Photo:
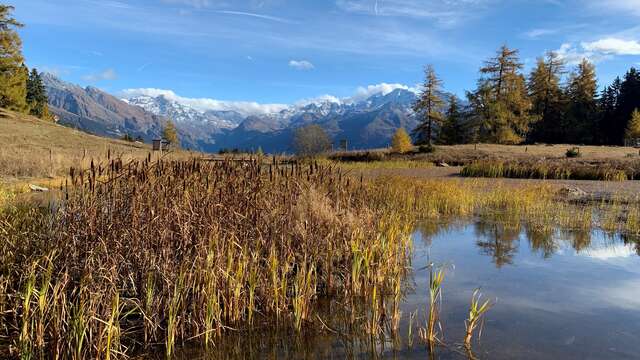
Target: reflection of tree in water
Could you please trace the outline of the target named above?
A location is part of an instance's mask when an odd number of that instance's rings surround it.
[[[482,221],[475,224],[475,233],[478,238],[477,245],[481,250],[481,253],[492,257],[495,265],[499,268],[505,265],[513,263],[513,258],[517,252],[519,244],[520,226],[513,224],[508,224],[496,222],[484,222]]]
[[[590,247],[592,239],[592,233],[590,229],[588,230],[575,230],[563,231],[564,236],[570,243],[574,250],[578,253]]]
[[[451,219],[441,219],[438,221],[422,221],[417,224],[415,230],[420,233],[423,243],[424,241],[425,246],[430,247],[434,238],[441,233],[447,231],[454,229],[456,227],[456,223]]]
[[[529,225],[525,225],[525,232],[531,248],[533,251],[540,252],[545,259],[551,257],[558,249],[558,245],[554,239],[554,230],[547,227],[538,228],[535,226]]]

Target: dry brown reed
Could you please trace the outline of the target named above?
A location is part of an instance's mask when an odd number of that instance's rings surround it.
[[[208,346],[232,329],[246,329],[263,322],[283,324],[299,331],[314,325],[314,305],[320,298],[381,298],[387,294],[398,300],[399,285],[409,262],[411,217],[388,213],[369,204],[367,188],[337,170],[312,164],[263,165],[254,160],[217,162],[146,160],[125,162],[117,158],[104,165],[91,163],[88,170],[73,169],[63,189],[63,198],[51,210],[15,207],[2,213],[2,232],[0,286],[0,341],[10,356],[29,357],[39,355],[69,358],[112,358],[134,353],[151,344],[163,344],[168,356],[185,340],[200,339]],[[376,310],[369,323],[377,323],[385,310]]]

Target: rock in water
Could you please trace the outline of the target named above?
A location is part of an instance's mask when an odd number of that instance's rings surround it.
[[[29,184],[29,187],[32,192],[47,192],[50,190],[47,188],[31,184]]]
[[[568,197],[576,198],[580,198],[584,197],[588,195],[588,193],[581,189],[577,187],[571,186],[567,186],[560,189],[560,194],[561,194]]]

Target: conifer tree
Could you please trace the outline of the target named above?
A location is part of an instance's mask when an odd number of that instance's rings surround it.
[[[413,109],[417,115],[420,122],[418,126],[412,131],[418,140],[418,144],[432,145],[434,125],[442,123],[444,117],[441,111],[444,102],[440,95],[442,81],[438,78],[432,65],[428,65],[425,69],[425,78],[422,91],[418,96],[418,99],[414,105]]]
[[[603,144],[619,144],[621,131],[620,128],[624,126],[620,124],[616,117],[616,113],[618,108],[618,102],[620,94],[622,80],[618,77],[611,84],[603,89],[598,105],[599,109],[598,130],[602,137]]]
[[[162,137],[163,139],[168,141],[176,148],[180,146],[176,128],[173,122],[169,120],[168,120],[162,132]]]
[[[518,51],[510,49],[506,46],[502,46],[498,51],[496,56],[486,61],[485,66],[480,69],[482,76],[478,83],[477,90],[467,94],[475,116],[478,122],[479,140],[497,143],[520,143],[528,132],[531,119],[529,112],[531,105],[527,95],[524,76],[519,72],[523,66],[519,59]]]
[[[16,29],[24,26],[12,17],[13,6],[0,5],[0,106],[12,110],[23,112],[27,110],[26,97],[26,83],[28,75],[28,71],[24,65],[24,59],[22,55],[22,43]]]
[[[411,151],[413,147],[410,136],[403,127],[397,129],[397,130],[392,138],[392,151],[398,153],[405,153]]]
[[[625,131],[625,138],[629,140],[632,139],[640,139],[640,112],[637,108],[633,112]]]
[[[583,59],[576,69],[570,76],[567,94],[570,102],[568,113],[565,119],[564,129],[566,130],[565,140],[570,143],[580,144],[583,143],[593,143],[601,141],[602,137],[596,133],[597,109],[597,83],[595,71],[595,66],[586,59]]]
[[[531,113],[535,120],[530,136],[530,140],[534,142],[539,141],[541,142],[552,143],[560,142],[560,138],[562,131],[562,126],[561,122],[565,111],[564,106],[565,103],[562,90],[560,86],[561,77],[564,73],[565,62],[554,52],[548,52],[544,58],[538,58],[536,67],[532,71],[529,78],[528,87],[529,95],[532,107]]]
[[[462,121],[462,113],[460,109],[460,100],[454,95],[452,95],[449,100],[449,106],[446,113],[446,117],[439,132],[439,141],[443,144],[451,145],[454,144],[458,144],[464,142],[465,134],[464,135],[465,130]]]
[[[51,120],[52,118],[48,106],[48,99],[43,81],[38,71],[34,68],[30,72],[27,83],[27,90],[26,99],[30,114],[45,120]]]
[[[618,98],[615,119],[616,129],[618,130],[616,142],[618,145],[621,141],[620,138],[629,121],[634,110],[640,108],[640,71],[632,67],[625,75],[623,80],[620,85],[620,92]]]

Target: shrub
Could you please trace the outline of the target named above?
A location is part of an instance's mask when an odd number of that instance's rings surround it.
[[[436,150],[436,148],[432,145],[421,145],[418,149],[419,153],[434,153]]]
[[[581,156],[580,150],[578,147],[574,147],[569,149],[566,151],[566,157],[569,158],[576,158]]]
[[[364,162],[385,161],[386,157],[385,153],[381,152],[371,151],[360,151],[356,152],[352,152],[336,153],[329,156],[330,160],[345,162]]]

